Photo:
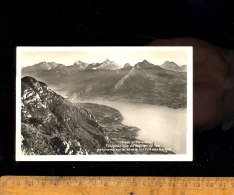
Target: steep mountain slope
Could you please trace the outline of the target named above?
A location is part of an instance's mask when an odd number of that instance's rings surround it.
[[[143,62],[136,64],[132,70],[116,84],[114,88],[115,96],[117,95],[121,99],[129,100],[132,102],[147,103],[157,105],[161,105],[170,107],[175,108],[186,107],[186,73],[179,73],[165,70],[158,66],[154,66],[146,61]]]
[[[65,154],[65,150],[63,142],[68,142],[74,153],[81,149],[91,152],[96,152],[97,148],[103,147],[106,143],[105,136],[105,132],[100,128],[93,115],[83,108],[74,106],[67,100],[50,90],[46,84],[38,81],[32,77],[22,77],[21,109],[22,119],[21,132],[24,139],[23,145],[26,150],[33,150],[35,154]],[[79,141],[80,145],[76,145]]]
[[[125,70],[121,69],[122,70],[111,70],[113,71],[108,70],[90,71],[86,71],[80,72],[73,76],[68,78],[68,77],[64,79],[66,84],[65,84],[66,86],[63,87],[67,89],[67,94],[71,99],[75,99],[79,98],[83,99],[90,98],[94,98],[104,96],[111,96],[114,85],[123,77],[128,74],[129,70]],[[69,82],[71,84],[67,85]]]

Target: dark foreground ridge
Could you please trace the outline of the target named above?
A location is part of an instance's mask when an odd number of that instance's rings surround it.
[[[24,155],[67,155],[112,154],[173,154],[173,152],[165,150],[163,147],[158,146],[153,143],[149,143],[136,139],[139,128],[128,126],[121,124],[123,118],[120,112],[113,108],[96,104],[73,104],[68,100],[52,91],[45,83],[38,81],[35,78],[26,76],[21,81],[22,88],[21,95],[21,125],[22,151]]]

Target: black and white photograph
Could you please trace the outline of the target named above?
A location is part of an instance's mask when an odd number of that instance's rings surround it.
[[[146,47],[17,47],[16,104],[16,161],[23,161],[192,161],[193,154],[192,93],[193,89],[192,80],[192,47],[161,47],[150,46]]]

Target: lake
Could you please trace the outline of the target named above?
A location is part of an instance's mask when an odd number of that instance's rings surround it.
[[[124,118],[122,123],[129,126],[135,126],[142,130],[138,133],[138,139],[145,141],[152,141],[156,144],[166,148],[171,148],[174,153],[179,154],[186,154],[186,143],[187,109],[182,108],[178,109],[174,109],[163,106],[159,106],[147,104],[139,103],[135,103],[120,101],[91,100],[79,101],[77,100],[73,102],[88,103],[94,103],[101,104],[112,107],[120,111]],[[66,98],[66,91],[60,90],[62,89],[58,87],[52,86],[51,89],[55,91],[59,94]]]
[[[149,105],[151,104],[134,103],[119,101],[90,100],[85,101],[76,101],[74,102],[87,103],[94,103],[101,104],[112,107],[120,111],[124,118],[122,123],[129,126],[135,126],[142,130],[138,133],[138,139],[145,141],[152,141],[156,144],[166,148],[171,148],[171,150],[177,154],[186,154],[186,125],[187,109],[174,109],[163,106]]]

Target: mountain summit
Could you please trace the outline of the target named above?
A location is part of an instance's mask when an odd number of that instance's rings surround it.
[[[166,61],[160,66],[163,68],[167,70],[169,70],[181,72],[186,72],[187,68],[187,66],[185,65],[181,66],[181,67],[176,64],[175,62],[171,61]]]
[[[146,69],[150,70],[148,69],[155,69],[162,70],[162,68],[160,66],[156,65],[153,64],[144,59],[142,62],[137,63],[134,67],[139,68]]]
[[[126,63],[123,68],[126,69],[131,69],[133,67],[128,63]]]
[[[108,59],[107,58],[104,62],[100,63],[95,63],[89,64],[89,67],[88,65],[87,70],[97,70],[95,69],[100,70],[116,70],[121,68],[120,65],[119,65],[113,61],[111,61]]]
[[[111,61],[108,59],[107,59],[102,63],[113,63],[113,61]]]
[[[88,63],[83,62],[79,60],[80,61],[76,61],[73,65],[75,67],[79,69],[80,70],[85,70],[87,68],[88,64]]]

